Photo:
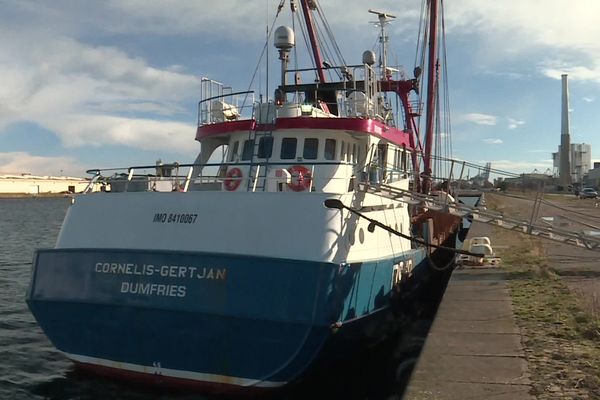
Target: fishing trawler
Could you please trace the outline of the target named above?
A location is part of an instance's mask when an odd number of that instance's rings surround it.
[[[390,328],[391,299],[404,283],[419,280],[430,268],[451,268],[462,218],[444,211],[455,200],[437,184],[443,180],[435,170],[433,151],[435,138],[438,1],[428,1],[429,67],[416,67],[412,77],[387,62],[388,38],[385,29],[395,16],[373,10],[379,30],[379,55],[368,49],[357,64],[325,62],[315,19],[322,15],[316,0],[291,1],[293,19],[303,19],[314,64],[313,68],[290,68],[297,34],[285,25],[271,31],[281,64],[281,80],[273,99],[255,101],[251,91],[235,91],[216,81],[202,78],[196,137],[202,148],[194,163],[136,166],[121,170],[95,170],[91,185],[102,185],[102,191],[77,195],[67,213],[55,247],[36,251],[26,303],[51,342],[79,367],[105,374],[150,382],[197,385],[207,389],[273,389],[294,381],[323,359],[381,339]],[[421,135],[417,121],[421,114],[420,86],[423,78],[427,78],[425,135]]]

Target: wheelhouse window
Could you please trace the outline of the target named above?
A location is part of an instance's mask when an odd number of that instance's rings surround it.
[[[388,148],[387,144],[378,144],[377,149],[377,157],[378,163],[379,165],[382,169],[387,167],[387,152]]]
[[[316,138],[306,138],[304,141],[303,158],[306,159],[317,159],[318,153],[318,139]]]
[[[258,152],[257,158],[269,158],[272,156],[273,142],[273,137],[271,136],[267,136],[265,137],[261,137],[259,141]]]
[[[336,140],[334,139],[326,139],[325,143],[324,158],[327,160],[333,160],[335,159],[336,151]]]
[[[280,158],[281,160],[296,159],[297,142],[297,138],[283,138],[282,140]]]
[[[346,142],[342,141],[341,145],[340,158],[341,161],[346,161]]]
[[[254,148],[254,140],[245,140],[243,147],[242,156],[242,160],[244,161],[251,160]]]
[[[229,160],[230,162],[237,161],[238,156],[239,157],[238,153],[239,149],[239,141],[235,141],[231,149],[231,151],[229,155]]]

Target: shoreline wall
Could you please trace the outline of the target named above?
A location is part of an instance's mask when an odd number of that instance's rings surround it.
[[[46,176],[48,177],[25,175],[0,175],[0,194],[26,194],[30,195],[45,194],[72,193],[80,193],[87,187],[89,180],[84,178],[70,177],[58,177]]]

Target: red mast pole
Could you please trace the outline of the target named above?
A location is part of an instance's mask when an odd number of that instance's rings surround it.
[[[316,65],[319,81],[324,84],[325,80],[325,77],[323,69],[323,63],[316,37],[316,32],[308,4],[310,0],[301,0],[300,2],[302,7],[303,13],[305,20],[309,37],[311,44],[313,55]]]
[[[429,38],[428,69],[427,74],[427,99],[425,141],[425,147],[423,156],[424,166],[424,173],[422,189],[423,193],[428,193],[431,189],[431,177],[432,173],[431,162],[431,157],[433,137],[436,100],[437,76],[437,68],[438,64],[437,55],[437,31],[438,9],[438,0],[429,0],[430,5]]]

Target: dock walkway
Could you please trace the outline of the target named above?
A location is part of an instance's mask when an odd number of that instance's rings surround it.
[[[526,360],[519,331],[515,323],[511,299],[504,272],[498,267],[465,267],[454,271],[449,283],[403,399],[408,400],[458,400],[473,399],[516,400],[535,399],[529,393],[531,389]],[[469,236],[487,236],[487,228],[475,223]]]

